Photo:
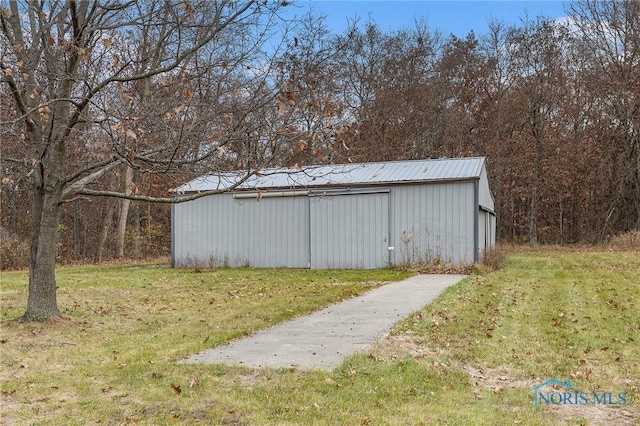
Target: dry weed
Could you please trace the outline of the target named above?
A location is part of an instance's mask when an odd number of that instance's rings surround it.
[[[607,248],[612,250],[629,251],[635,251],[640,250],[640,230],[635,230],[620,234],[619,234],[611,238],[606,244]]]

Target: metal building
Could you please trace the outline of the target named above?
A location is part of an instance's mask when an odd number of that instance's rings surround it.
[[[484,252],[494,246],[496,225],[493,200],[488,184],[484,157],[317,166],[295,169],[263,169],[231,191],[172,205],[172,263],[174,267],[203,266],[230,266],[361,269],[388,267],[394,265],[438,262],[459,265],[477,262]],[[230,188],[242,175],[237,172],[203,176],[173,190],[173,196],[179,197],[198,192]]]

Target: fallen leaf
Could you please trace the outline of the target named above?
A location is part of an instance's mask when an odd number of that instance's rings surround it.
[[[172,383],[171,382],[170,386],[172,390],[175,394],[181,394],[182,390],[180,386],[175,385]]]

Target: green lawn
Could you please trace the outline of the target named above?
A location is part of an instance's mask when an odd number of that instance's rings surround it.
[[[399,279],[408,275],[390,270],[369,272],[227,269],[208,271],[173,270],[160,265],[61,268],[59,272],[59,302],[66,319],[47,325],[11,322],[24,311],[26,280],[25,272],[2,273],[2,324],[0,349],[2,420],[7,424],[77,425],[96,424],[202,424],[251,425],[272,424],[363,425],[640,424],[640,255],[636,252],[583,252],[528,250],[510,255],[501,271],[473,276],[446,291],[437,301],[402,322],[374,348],[346,360],[335,372],[260,369],[180,364],[175,362],[192,353],[364,291],[385,281]],[[625,393],[627,405],[534,406],[531,388],[551,378],[571,379],[576,392]]]

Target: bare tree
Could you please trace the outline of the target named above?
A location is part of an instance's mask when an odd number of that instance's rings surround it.
[[[430,83],[440,43],[440,33],[430,31],[425,21],[419,20],[414,28],[385,34],[376,23],[370,20],[361,27],[356,20],[336,41],[343,47],[338,56],[341,69],[340,84],[347,107],[345,116],[352,120],[352,132],[350,144],[352,148],[352,158],[361,161],[374,161],[413,158],[423,158],[426,152],[425,145],[432,134],[427,126],[435,120],[424,122],[430,116],[426,111],[431,109],[432,103],[428,93],[432,87]]]
[[[514,221],[507,208],[510,189],[504,183],[509,181],[503,177],[513,165],[512,160],[508,154],[509,150],[508,140],[513,133],[514,126],[512,117],[518,113],[510,105],[510,94],[514,87],[517,79],[516,65],[513,56],[515,52],[508,47],[509,27],[504,23],[497,20],[491,20],[488,25],[489,31],[483,37],[480,48],[487,63],[487,72],[481,83],[480,101],[482,105],[476,124],[480,130],[478,135],[483,145],[482,154],[488,156],[490,165],[488,172],[493,183],[492,190],[495,200],[496,215],[498,219],[497,234],[498,238],[509,238],[514,239]]]
[[[345,105],[338,86],[338,74],[337,56],[343,48],[326,26],[324,16],[316,16],[308,12],[297,22],[284,55],[278,62],[278,84],[283,94],[279,104],[278,114],[290,111],[289,119],[290,129],[288,150],[281,159],[286,165],[320,163],[328,163],[340,158],[345,146],[343,136],[345,132],[344,113]]]
[[[190,164],[206,163],[210,168],[218,157],[239,159],[228,147],[247,141],[248,114],[268,107],[266,100],[275,96],[270,89],[266,62],[260,70],[247,71],[248,62],[255,64],[262,42],[268,35],[280,3],[220,0],[200,1],[104,1],[42,0],[38,1],[3,1],[0,11],[0,65],[2,84],[7,87],[13,101],[13,119],[3,125],[15,130],[16,142],[24,148],[22,157],[2,160],[27,166],[32,202],[32,227],[28,302],[23,319],[43,321],[61,315],[57,305],[55,272],[56,246],[61,205],[77,196],[112,196],[143,200],[171,202],[170,198],[158,198],[142,193],[132,185],[120,192],[100,189],[102,176],[124,167],[135,169],[141,174],[168,173]],[[193,83],[217,74],[225,79],[208,78],[212,96],[198,98]],[[196,117],[192,110],[196,103],[203,109],[205,104],[221,110],[210,110],[209,117]],[[90,152],[88,161],[76,161],[77,153]],[[248,177],[261,164],[246,164]],[[130,108],[120,109],[128,100]]]
[[[629,0],[607,2],[592,0],[570,3],[568,11],[580,41],[580,48],[590,56],[582,72],[587,78],[592,103],[598,106],[600,118],[592,120],[592,132],[597,132],[600,139],[606,142],[601,154],[609,166],[600,178],[611,181],[606,213],[600,226],[601,235],[640,228],[640,2]]]
[[[558,114],[565,93],[564,72],[564,54],[567,44],[566,28],[555,24],[544,18],[539,18],[534,21],[525,18],[523,28],[513,30],[511,41],[517,52],[516,58],[520,78],[518,91],[523,100],[523,135],[525,152],[530,153],[531,167],[529,177],[530,200],[529,225],[529,244],[533,246],[538,245],[538,209],[542,184],[544,159],[549,155],[550,144],[557,136],[552,133],[554,126],[554,119]]]

